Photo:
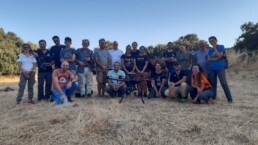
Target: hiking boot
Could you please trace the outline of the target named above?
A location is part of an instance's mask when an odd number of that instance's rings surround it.
[[[67,97],[68,101],[68,102],[72,102],[74,101],[70,98],[72,97]]]
[[[31,99],[29,99],[28,102],[30,104],[37,104]]]
[[[91,95],[93,94],[89,93],[87,95],[88,98],[91,98]]]

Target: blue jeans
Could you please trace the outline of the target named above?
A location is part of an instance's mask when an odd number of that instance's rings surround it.
[[[206,102],[211,98],[214,96],[214,90],[212,88],[208,89],[203,90],[203,92],[202,92],[198,95],[198,99],[201,100],[205,101]],[[198,92],[197,93],[197,88],[191,87],[189,87],[189,92],[192,99],[193,99],[197,96]]]
[[[108,85],[105,89],[105,90],[111,97],[115,97],[115,96],[117,92],[119,97],[123,96],[126,90],[126,86],[125,85],[120,87],[116,92],[113,88],[114,87],[112,87]]]
[[[209,73],[208,73],[210,81],[211,81],[213,89],[214,89],[214,93],[215,93],[213,97],[213,99],[216,99],[217,91],[217,77],[218,77],[220,82],[225,94],[228,101],[231,102],[233,101],[230,90],[228,86],[226,78],[225,69],[221,69],[223,70],[209,70]]]
[[[73,82],[71,88],[69,89],[68,90],[66,86],[64,86],[62,87],[62,91],[65,92],[67,97],[71,96],[75,91],[76,90],[78,86],[78,82]],[[61,98],[61,93],[57,90],[55,90],[54,92],[53,90],[54,100],[57,104],[64,104],[68,102],[68,99],[66,98],[65,97],[63,101]]]

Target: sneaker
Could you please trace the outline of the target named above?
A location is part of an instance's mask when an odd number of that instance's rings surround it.
[[[31,99],[29,99],[28,102],[30,104],[37,104]]]
[[[187,98],[182,97],[182,98],[179,99],[180,104],[181,103],[184,103],[188,101]]]

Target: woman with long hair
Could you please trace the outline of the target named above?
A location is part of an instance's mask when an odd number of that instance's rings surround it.
[[[141,79],[147,78],[148,77],[148,73],[147,68],[149,61],[148,63],[148,58],[146,54],[145,53],[145,47],[143,46],[142,45],[139,49],[139,54],[136,56],[134,62],[135,60],[136,70],[136,75],[135,77],[140,80]],[[144,79],[143,81],[139,81],[139,83],[137,85],[138,92],[138,96],[142,96],[142,95],[146,97],[147,95],[147,83]]]
[[[22,99],[27,82],[28,82],[28,103],[33,104],[35,104],[36,103],[32,100],[33,96],[33,88],[35,81],[35,72],[34,70],[36,66],[36,60],[33,54],[32,55],[32,50],[29,44],[26,43],[22,45],[22,52],[23,53],[19,54],[17,62],[18,62],[18,66],[20,71],[20,77],[18,94],[16,100],[17,103],[15,104],[19,105]]]
[[[192,66],[191,87],[189,88],[189,92],[191,97],[193,101],[193,103],[201,103],[199,102],[204,101],[209,104],[211,103],[212,96],[214,95],[214,90],[213,92],[212,86],[208,80],[208,79],[202,68],[197,64],[195,64]]]

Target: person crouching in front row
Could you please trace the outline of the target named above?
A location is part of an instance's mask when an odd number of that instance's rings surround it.
[[[67,61],[63,61],[60,69],[56,69],[53,71],[52,78],[52,90],[54,97],[53,99],[55,103],[60,104],[64,104],[68,102],[68,98],[72,95],[78,86],[77,78],[68,70],[69,66],[69,64]]]
[[[121,80],[118,79],[125,79],[126,76],[125,75],[124,71],[120,70],[119,67],[120,66],[119,62],[115,62],[114,65],[114,69],[107,72],[109,73],[107,74],[108,80],[108,85],[105,90],[106,90],[106,91],[111,97],[115,97],[118,92],[118,96],[121,97],[125,94],[126,88],[125,82]]]
[[[163,74],[162,69],[162,67],[160,63],[156,63],[155,66],[155,72],[151,74],[151,81],[152,87],[149,91],[148,99],[159,97],[165,98],[165,91],[166,91],[168,86],[167,83],[167,76]]]
[[[206,75],[205,74],[203,70],[200,66],[201,65],[196,64],[192,66],[192,85],[189,89],[190,95],[193,100],[193,103],[201,103],[201,101],[205,101],[208,104],[210,104],[213,96],[214,96],[214,89],[213,91],[212,86],[208,80]]]
[[[174,62],[174,71],[173,69],[170,73],[170,77],[169,88],[166,92],[166,96],[169,97],[175,97],[179,100],[178,101],[182,103],[187,102],[188,90],[188,86],[186,82],[187,80],[187,75],[188,75],[187,71],[182,69],[181,66],[182,65],[178,62]]]

